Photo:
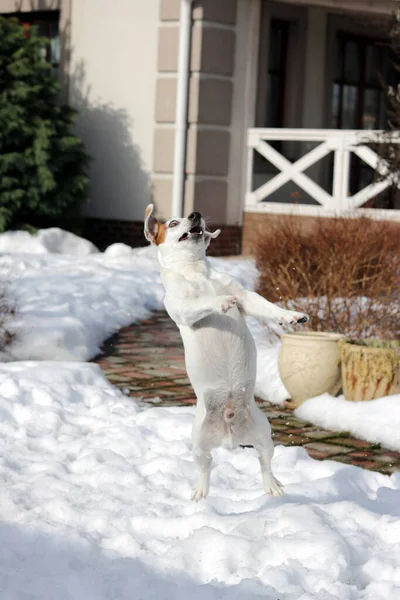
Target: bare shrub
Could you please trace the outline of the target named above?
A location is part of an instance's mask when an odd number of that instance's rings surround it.
[[[307,312],[312,318],[309,328],[318,331],[333,331],[357,338],[376,337],[396,340],[400,334],[400,230],[390,223],[366,218],[345,218],[315,219],[315,225],[310,232],[304,232],[298,219],[291,217],[283,217],[278,221],[273,221],[264,228],[256,244],[256,261],[260,273],[259,292],[267,298],[285,307]]]
[[[15,314],[15,307],[6,291],[3,286],[0,290],[0,353],[5,351],[7,347],[9,347],[14,338],[14,334],[10,330],[9,326],[11,321]]]

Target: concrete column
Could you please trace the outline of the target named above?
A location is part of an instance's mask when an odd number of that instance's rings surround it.
[[[179,36],[180,16],[180,0],[161,0],[159,15],[157,73],[155,108],[154,152],[153,161],[153,196],[157,209],[158,215],[166,219],[171,217],[173,165],[175,133],[175,123],[177,83]]]
[[[237,12],[235,65],[233,77],[233,90],[231,136],[227,214],[227,222],[231,225],[241,225],[246,187],[247,161],[247,139],[248,127],[255,127],[255,116],[258,81],[258,62],[260,34],[261,0],[238,0]]]
[[[227,222],[227,214],[229,163],[231,139],[230,135],[235,55],[236,23],[236,0],[196,0],[193,4],[193,22],[190,70],[185,197],[184,208],[185,214],[194,210],[200,211],[214,223],[223,224]],[[169,217],[171,208],[176,94],[179,30],[179,3],[175,0],[161,0],[158,65],[158,78],[156,95],[153,192],[158,211],[163,217]]]
[[[187,175],[185,201],[185,212],[196,210],[203,213],[211,222],[218,225],[227,223],[228,199],[228,183],[231,142],[231,126],[234,64],[235,60],[236,24],[237,0],[195,0],[193,7],[193,20],[194,24],[192,44],[190,94],[188,122],[189,120],[186,169]]]

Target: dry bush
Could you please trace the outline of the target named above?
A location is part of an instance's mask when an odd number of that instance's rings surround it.
[[[15,314],[15,307],[12,303],[9,296],[3,287],[0,290],[0,353],[6,350],[6,348],[10,346],[14,338],[14,334],[10,330],[9,325],[11,321]]]
[[[309,328],[318,331],[332,331],[358,338],[374,337],[390,339],[397,339],[400,334],[400,229],[389,223],[365,218],[347,218],[315,219],[315,225],[309,233],[302,232],[300,221],[293,217],[284,217],[264,227],[256,245],[256,261],[260,273],[259,292],[267,298],[285,307],[307,312],[312,318]]]

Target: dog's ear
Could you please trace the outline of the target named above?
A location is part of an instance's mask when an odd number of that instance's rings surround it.
[[[152,216],[154,209],[154,204],[149,204],[146,209],[145,212],[144,230],[144,234],[146,238],[149,242],[154,243],[159,229],[159,223],[157,219]]]
[[[154,204],[149,204],[146,209],[145,213],[144,230],[144,234],[147,240],[152,243],[158,245],[164,242],[166,233],[166,229],[165,224],[161,223],[154,217],[152,215],[154,208]]]
[[[222,230],[218,229],[214,232],[205,231],[204,236],[205,234],[205,239],[206,249],[210,245],[211,239],[214,239],[218,237]]]

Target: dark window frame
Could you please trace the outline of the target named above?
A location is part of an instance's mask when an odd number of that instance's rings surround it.
[[[50,27],[53,25],[57,25],[58,29],[58,36],[60,37],[59,23],[60,19],[60,10],[54,10],[52,11],[43,11],[19,12],[7,14],[7,16],[17,18],[21,25],[28,28],[34,25],[42,26],[45,30],[42,34],[50,40],[51,38],[51,34]],[[51,61],[51,51],[50,42],[46,46],[46,53],[45,57],[47,61],[55,71],[59,72],[60,66],[60,59],[57,61]]]
[[[337,33],[336,42],[340,51],[340,78],[334,74],[332,81],[332,100],[334,85],[340,85],[340,94],[338,106],[338,122],[335,126],[339,129],[344,129],[343,122],[343,103],[344,91],[346,86],[356,87],[357,91],[355,121],[350,129],[358,129],[365,130],[363,119],[365,107],[366,93],[371,90],[380,94],[379,100],[375,109],[376,129],[388,127],[388,117],[385,117],[385,123],[380,122],[381,114],[380,107],[382,102],[387,105],[385,85],[393,83],[392,81],[384,81],[385,57],[384,48],[389,48],[389,43],[387,39],[349,33],[341,31]],[[363,187],[363,182],[367,185],[372,177],[369,168],[357,157],[352,155],[351,159],[350,182],[350,190],[353,194]],[[346,78],[345,69],[346,54],[345,49],[345,44],[350,42],[356,43],[359,66],[359,75],[355,81]],[[381,47],[376,83],[367,80],[367,49]],[[332,119],[333,115],[333,103],[332,105]]]
[[[276,123],[268,123],[268,118],[270,114],[269,105],[271,98],[267,91],[267,102],[265,124],[266,127],[282,128],[284,125],[286,93],[287,73],[288,59],[289,35],[290,21],[277,18],[272,18],[270,22],[270,45],[273,39],[272,32],[274,29],[280,33],[282,42],[280,50],[279,63],[277,68],[272,67],[270,62],[271,54],[271,44],[269,48],[269,57],[267,71],[267,89],[270,90],[269,82],[271,77],[278,77],[278,106]]]
[[[366,81],[367,59],[367,48],[376,46],[388,47],[388,41],[382,38],[353,34],[346,32],[338,32],[336,40],[336,43],[340,45],[341,70],[340,77],[333,76],[332,87],[336,85],[340,86],[340,93],[338,109],[338,120],[337,129],[343,129],[343,98],[345,85],[357,87],[357,100],[355,120],[355,129],[363,129],[362,124],[362,118],[364,113],[365,103],[365,92],[369,90],[384,93],[384,87],[383,82],[372,83]],[[345,44],[349,42],[356,42],[359,56],[360,75],[357,82],[349,81],[345,76]],[[381,53],[380,63],[381,75],[383,68],[383,53]]]

